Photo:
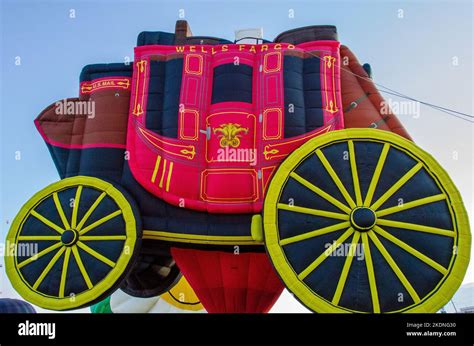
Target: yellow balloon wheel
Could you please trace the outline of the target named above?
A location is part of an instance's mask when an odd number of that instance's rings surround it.
[[[199,299],[196,295],[194,291],[184,276],[182,276],[178,283],[174,286],[167,292],[161,295],[161,298],[171,305],[177,308],[182,310],[195,311],[203,310],[204,308],[201,303]]]
[[[64,179],[52,184],[35,194],[22,208],[15,218],[7,236],[8,252],[6,258],[6,272],[13,286],[24,299],[45,309],[64,310],[87,306],[111,293],[124,277],[132,264],[132,258],[136,255],[139,243],[140,221],[123,192],[109,183],[97,178],[81,176]]]
[[[393,133],[372,129],[349,129],[332,132],[310,140],[292,153],[280,166],[270,184],[264,205],[264,228],[265,246],[274,266],[289,290],[308,308],[317,312],[349,312],[372,313],[410,312],[435,312],[445,305],[460,286],[469,262],[471,240],[468,218],[459,193],[448,175],[432,157],[413,143]]]

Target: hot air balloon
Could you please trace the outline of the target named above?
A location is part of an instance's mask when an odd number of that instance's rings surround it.
[[[32,305],[22,300],[17,299],[5,298],[1,298],[0,301],[0,313],[36,313],[36,311]]]
[[[183,276],[182,276],[178,283],[168,291],[159,296],[147,298],[134,297],[121,290],[118,290],[104,300],[91,306],[91,313],[204,313],[205,311],[202,305],[191,287]]]
[[[98,64],[85,66],[80,75],[79,96],[51,104],[34,121],[50,152],[61,179],[35,194],[19,211],[6,238],[10,244],[38,246],[36,256],[6,256],[6,272],[15,289],[27,300],[46,309],[67,310],[91,305],[110,296],[107,305],[114,309],[117,289],[142,298],[155,297],[170,290],[183,273],[207,312],[268,312],[285,286],[303,305],[316,312],[390,313],[395,312],[435,312],[445,305],[460,285],[470,258],[470,224],[458,189],[434,158],[416,145],[390,109],[381,109],[382,98],[371,78],[371,68],[360,64],[350,49],[339,44],[336,27],[328,25],[297,28],[278,35],[272,42],[260,38],[258,43],[236,43],[219,37],[193,36],[186,21],[178,21],[174,32],[140,32],[133,64]]]

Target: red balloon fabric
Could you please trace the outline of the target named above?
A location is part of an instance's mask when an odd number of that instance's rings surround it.
[[[206,310],[210,313],[265,313],[269,311],[281,294],[284,287],[271,264],[266,253],[243,253],[235,254],[231,252],[172,248],[171,252],[178,266],[190,284]]]

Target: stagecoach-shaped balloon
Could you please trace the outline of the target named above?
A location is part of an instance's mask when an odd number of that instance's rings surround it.
[[[175,33],[144,32],[139,35],[133,63],[86,65],[80,76],[80,96],[53,103],[34,120],[51,153],[61,179],[35,194],[19,211],[8,234],[9,243],[34,245],[39,249],[35,256],[6,256],[6,270],[15,289],[29,302],[47,309],[66,310],[96,304],[119,288],[136,297],[155,297],[171,289],[183,274],[208,312],[268,312],[285,287],[302,303],[315,312],[435,312],[449,300],[461,283],[469,261],[470,247],[469,222],[459,193],[445,171],[430,155],[415,145],[396,117],[387,108],[369,75],[371,69],[360,64],[350,50],[338,42],[335,26],[314,26],[286,31],[273,40],[254,43],[231,42],[220,38],[192,36],[186,21],[177,21]]]

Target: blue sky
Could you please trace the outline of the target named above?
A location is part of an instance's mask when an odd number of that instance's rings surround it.
[[[285,30],[302,26],[318,24],[332,24],[338,27],[340,41],[350,47],[362,62],[369,62],[372,66],[376,82],[417,98],[473,114],[473,72],[472,1],[466,1],[204,1],[41,1],[3,0],[1,11],[1,103],[0,126],[1,134],[0,239],[4,240],[10,222],[23,203],[37,191],[58,179],[52,160],[33,124],[33,119],[48,105],[57,100],[78,95],[79,70],[86,64],[105,62],[123,62],[126,56],[132,58],[137,34],[142,31],[172,31],[180,13],[188,20],[195,35],[218,36],[233,40],[234,30],[251,27],[263,27],[266,38],[271,40]],[[472,124],[422,106],[419,119],[407,115],[399,117],[419,145],[434,155],[452,177],[462,194],[471,219],[473,215],[473,128]],[[288,311],[298,311],[299,305],[287,297],[283,307]],[[0,289],[11,292],[0,271]],[[472,266],[465,281],[474,281],[474,270]],[[22,60],[20,65],[14,64],[18,56]],[[71,10],[75,12],[75,18],[70,18]],[[21,160],[14,158],[20,152]],[[294,18],[288,17],[292,9]]]

